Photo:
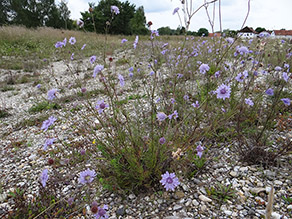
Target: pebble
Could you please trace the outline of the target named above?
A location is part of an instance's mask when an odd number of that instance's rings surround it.
[[[211,202],[213,201],[209,198],[203,195],[200,195],[199,198],[201,201],[206,202]]]
[[[224,213],[229,216],[233,215],[232,214],[232,211],[226,210],[225,209]]]
[[[232,170],[229,174],[233,177],[236,177],[237,176],[237,172],[233,171]]]

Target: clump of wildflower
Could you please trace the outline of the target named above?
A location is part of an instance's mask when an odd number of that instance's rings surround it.
[[[160,122],[165,120],[167,117],[167,115],[163,112],[158,112],[157,115],[158,122],[159,120]]]
[[[249,98],[245,98],[245,103],[250,106],[253,106],[254,105],[253,101]]]
[[[283,98],[280,100],[284,102],[283,103],[287,106],[290,106],[291,102],[292,101],[288,98]]]
[[[73,45],[76,43],[76,38],[75,37],[71,37],[69,40],[69,42],[72,46]]]
[[[273,96],[274,94],[274,90],[271,88],[270,88],[266,90],[265,93],[270,96]]]
[[[197,155],[200,159],[203,153],[204,149],[201,145],[202,144],[198,145],[196,149],[197,151]]]
[[[123,76],[120,74],[119,73],[118,77],[120,84],[121,88],[122,87],[125,85],[125,81]]]
[[[77,25],[80,29],[81,28],[84,26],[84,22],[81,20],[77,20]]]
[[[79,183],[83,184],[87,184],[91,183],[94,179],[95,175],[96,177],[96,172],[93,170],[88,169],[86,170],[81,172],[80,175],[79,179]]]
[[[46,139],[44,144],[43,147],[44,145],[43,150],[45,150],[46,151],[48,146],[52,145],[56,139],[54,138],[50,138],[52,139]]]
[[[121,13],[120,12],[118,7],[113,5],[112,7],[111,5],[111,12],[117,15],[117,14]]]
[[[178,7],[173,10],[173,15],[174,15],[178,12],[180,8]]]
[[[42,186],[45,188],[47,180],[48,180],[48,169],[44,169],[41,174],[40,179]]]
[[[139,39],[139,36],[136,36],[135,40],[133,44],[134,49],[136,49]]]
[[[216,94],[217,92],[217,97],[218,99],[222,99],[225,100],[226,98],[230,98],[231,90],[230,86],[228,86],[224,84],[223,84],[219,86],[215,92]]]
[[[209,71],[210,68],[208,64],[203,64],[205,63],[201,64],[199,68],[200,72],[200,73],[204,74],[208,71]]]
[[[47,130],[49,127],[50,126],[57,120],[55,117],[52,116],[47,119],[49,120],[45,120],[42,125],[41,129],[45,130],[43,131],[47,131]]]
[[[162,180],[161,178],[160,182],[164,187],[166,190],[166,191],[170,190],[174,191],[174,188],[178,186],[179,184],[180,186],[180,183],[178,179],[175,175],[175,173],[170,173],[167,171],[166,173],[162,175]]]
[[[97,109],[99,114],[103,113],[104,109],[109,107],[109,105],[107,104],[105,104],[104,100],[99,100],[97,103],[96,107],[94,108]]]
[[[249,53],[249,51],[247,47],[243,46],[237,48],[237,53],[241,54],[241,55]]]
[[[94,79],[95,78],[97,74],[103,70],[104,68],[104,66],[102,65],[99,65],[95,66],[93,74]]]
[[[94,55],[90,57],[90,63],[93,64],[96,60],[97,57]]]

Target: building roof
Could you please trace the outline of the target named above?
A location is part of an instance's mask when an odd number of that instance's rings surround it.
[[[253,29],[253,28],[247,26],[237,32],[242,33],[252,33],[256,34],[258,33],[254,30]]]
[[[217,33],[209,33],[208,36],[211,37],[220,37],[221,35],[221,33],[219,32],[215,32]]]
[[[292,36],[292,30],[274,30],[275,35],[283,36],[287,36],[288,35]]]

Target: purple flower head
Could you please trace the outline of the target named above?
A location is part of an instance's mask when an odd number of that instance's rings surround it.
[[[41,174],[40,179],[42,186],[45,188],[47,180],[48,180],[48,169],[44,169]]]
[[[130,79],[131,78],[132,78],[134,74],[131,72],[129,74]]]
[[[177,13],[178,12],[180,8],[178,7],[173,10],[173,15]]]
[[[207,72],[205,71],[209,71],[210,68],[208,64],[201,64],[199,68],[200,72],[200,73],[204,74]]]
[[[93,215],[97,218],[95,219],[106,219],[110,217],[108,216],[106,210],[108,210],[108,206],[106,205],[102,206],[104,207],[98,207],[98,210],[96,214]]]
[[[253,101],[249,98],[245,98],[245,103],[250,106],[253,106],[254,105]]]
[[[70,58],[73,62],[74,58],[74,53],[72,53]]]
[[[136,49],[139,39],[139,36],[136,36],[135,40],[133,44],[134,49]]]
[[[47,130],[49,127],[50,126],[57,120],[55,117],[52,116],[47,119],[49,120],[45,120],[42,125],[41,129],[45,130],[43,131],[47,131]]]
[[[77,42],[76,41],[75,37],[72,37],[69,39],[69,43],[72,45],[73,45]]]
[[[84,22],[80,20],[77,20],[77,25],[80,29],[81,28],[84,26]]]
[[[188,95],[184,95],[184,97],[183,97],[185,101],[188,101],[189,100],[189,96]]]
[[[283,69],[279,66],[276,66],[275,69],[277,71],[281,71]]]
[[[227,40],[226,41],[230,44],[232,44],[234,41],[234,39],[230,37],[229,37],[225,39]]]
[[[216,71],[214,75],[215,75],[216,78],[220,77],[220,71]]]
[[[122,88],[125,84],[124,77],[120,74],[118,74],[118,78],[120,83],[120,85]]]
[[[38,84],[37,83],[36,88],[40,89],[41,88],[41,84]]]
[[[199,102],[197,100],[196,102],[191,104],[194,108],[199,108],[200,106]]]
[[[95,78],[97,74],[103,70],[104,68],[104,66],[102,65],[96,65],[94,69],[93,76]]]
[[[289,64],[285,63],[284,66],[284,68],[290,69],[288,68],[290,67]]]
[[[283,45],[285,42],[285,40],[282,39],[281,42]]]
[[[274,90],[271,88],[270,88],[266,90],[265,93],[270,96],[273,96],[274,94]]]
[[[281,99],[286,106],[290,106],[291,100],[288,98],[283,98]]]
[[[159,143],[162,144],[164,144],[166,141],[167,140],[163,137],[159,139]]]
[[[134,70],[133,66],[132,68],[131,66],[129,69],[129,72],[133,72]]]
[[[161,99],[161,98],[158,97],[155,101],[155,103],[159,103]]]
[[[287,73],[288,72],[283,72],[282,76],[285,81],[288,82],[289,77]]]
[[[79,183],[83,184],[87,184],[91,183],[94,179],[95,175],[96,177],[96,172],[93,170],[88,169],[86,170],[81,172],[80,175],[79,179]]]
[[[165,55],[165,53],[169,50],[167,49],[164,50],[160,52],[162,53],[160,54]]]
[[[50,138],[52,139],[46,139],[44,144],[43,147],[44,145],[43,150],[46,151],[48,146],[52,145],[56,139],[54,138]]]
[[[179,79],[183,77],[183,74],[178,73],[177,76],[178,80]]]
[[[200,159],[203,153],[204,149],[201,145],[200,145],[198,145],[196,149],[197,151],[197,157],[198,155]]]
[[[93,64],[96,60],[97,57],[94,55],[90,57],[90,63]]]
[[[112,7],[111,5],[111,12],[115,14],[116,15],[120,13],[120,12],[118,7],[113,5]]]
[[[58,41],[55,45],[55,48],[62,48],[64,46],[63,42]]]
[[[173,104],[177,101],[173,98],[170,99],[172,104]]]
[[[156,116],[157,118],[160,122],[163,121],[167,118],[167,115],[163,112],[158,112]]]
[[[86,46],[86,44],[82,44],[84,45],[81,47],[81,51],[82,49],[83,51]]]
[[[151,76],[152,76],[156,73],[153,71],[152,71],[148,74]]]
[[[168,170],[165,174],[161,175],[162,179],[161,178],[160,182],[164,187],[166,190],[166,191],[170,190],[174,191],[174,188],[178,186],[179,184],[180,186],[180,183],[178,179],[175,175],[175,173],[169,173]]]
[[[243,82],[246,77],[248,76],[248,72],[246,70],[243,72],[238,74],[235,78],[238,82]]]
[[[81,155],[85,155],[86,152],[85,149],[82,149],[80,152]]]
[[[99,100],[97,103],[96,107],[94,108],[97,109],[99,114],[103,113],[104,109],[109,107],[109,105],[104,103],[104,100]]]
[[[154,39],[154,36],[159,36],[159,32],[156,30],[151,30],[151,37],[150,35],[151,40]]]
[[[122,39],[121,42],[121,44],[123,44],[129,40],[125,39]]]
[[[226,98],[230,98],[231,89],[230,86],[228,86],[224,84],[223,84],[219,86],[215,92],[216,94],[217,92],[217,98],[220,99],[221,99],[225,100]]]
[[[49,90],[47,94],[48,96],[48,100],[53,100],[56,96],[56,94],[58,90],[56,89],[53,89]]]
[[[247,47],[243,46],[237,48],[237,52],[242,55],[245,54],[249,53],[249,51]]]
[[[171,118],[174,117],[174,119],[178,118],[178,114],[176,109],[173,113],[168,116],[169,119],[173,119]]]
[[[65,39],[62,41],[64,48],[66,46],[67,42],[67,38],[63,38]]]
[[[81,92],[84,93],[85,93],[87,89],[84,87],[82,89],[81,87]]]
[[[74,200],[74,199],[75,198],[72,197],[68,198],[67,202],[69,206],[73,204]]]

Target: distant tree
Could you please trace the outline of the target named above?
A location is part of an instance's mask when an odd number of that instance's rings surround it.
[[[173,31],[170,27],[166,26],[168,27],[161,27],[157,29],[159,33],[159,35],[173,35],[174,33],[174,29]]]
[[[144,9],[143,6],[140,6],[135,12],[134,16],[133,17],[130,21],[131,31],[132,29],[132,34],[146,35],[149,31],[146,27],[146,18],[144,13]]]
[[[197,32],[193,31],[189,31],[188,30],[187,35],[197,36]]]
[[[266,29],[261,27],[258,27],[254,30],[259,33],[263,31],[266,31]]]
[[[67,1],[63,0],[61,0],[60,5],[59,3],[59,8],[60,16],[64,22],[65,25],[64,26],[65,29],[69,28],[68,27],[68,22],[70,22],[70,13],[71,13],[69,9],[68,10]]]
[[[10,3],[9,5],[9,0],[2,0],[0,3],[0,26],[5,25],[3,24],[8,24],[8,14]]]
[[[209,32],[208,31],[206,28],[200,28],[197,33],[199,37],[200,36],[208,36]]]
[[[236,37],[237,33],[237,31],[228,29],[224,29],[223,32],[223,36],[226,37]]]

